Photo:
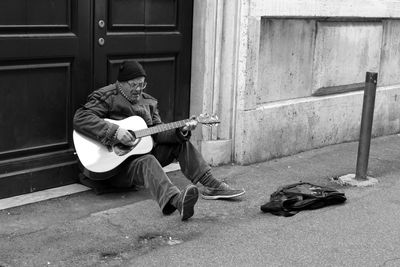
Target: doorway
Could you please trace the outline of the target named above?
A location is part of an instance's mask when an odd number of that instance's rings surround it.
[[[0,5],[0,182],[0,198],[8,197],[73,183],[77,175],[77,161],[72,142],[72,120],[75,110],[86,101],[87,95],[92,91],[115,81],[117,75],[119,63],[125,60],[136,59],[143,64],[148,75],[148,93],[161,100],[159,108],[165,122],[186,118],[189,114],[191,51],[193,1],[183,0],[61,0],[57,1],[47,0],[32,1],[28,0],[3,0]]]

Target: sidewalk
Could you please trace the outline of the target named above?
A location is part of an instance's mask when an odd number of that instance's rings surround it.
[[[170,216],[163,216],[157,205],[145,191],[120,194],[96,195],[90,191],[0,211],[0,266],[243,266],[400,266],[400,164],[400,135],[387,136],[372,140],[369,164],[369,174],[380,181],[376,186],[364,188],[342,187],[331,182],[331,178],[355,172],[358,142],[346,143],[305,152],[293,156],[247,166],[228,165],[212,169],[214,174],[236,187],[244,187],[247,192],[244,197],[231,201],[208,201],[200,199],[196,207],[194,216],[186,222],[180,222],[177,212]],[[279,186],[295,182],[300,180],[333,187],[345,192],[348,199],[345,204],[311,211],[303,211],[292,217],[279,217],[261,212],[260,207]],[[181,188],[188,183],[178,171],[168,174]]]

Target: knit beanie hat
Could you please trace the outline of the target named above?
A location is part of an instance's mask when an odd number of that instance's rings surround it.
[[[118,79],[121,82],[131,80],[140,77],[146,77],[146,73],[141,64],[136,61],[124,61],[120,66],[119,70]]]

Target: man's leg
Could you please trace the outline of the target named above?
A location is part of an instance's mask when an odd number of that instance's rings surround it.
[[[187,141],[188,142],[173,144],[159,144],[153,149],[152,153],[160,162],[163,167],[169,164],[175,159],[177,159],[184,175],[194,184],[199,182],[206,187],[201,196],[206,199],[210,199],[233,198],[244,194],[245,190],[238,190],[230,188],[226,183],[220,181],[213,176],[211,172],[211,168],[204,159],[199,151],[195,148],[191,142]]]
[[[203,158],[199,151],[195,148],[191,142],[187,141],[187,142],[172,144],[159,144],[153,149],[152,154],[155,156],[162,166],[165,166],[171,163],[175,160],[178,160],[181,168],[182,173],[195,185],[207,172],[210,172],[211,168]]]
[[[193,215],[193,209],[198,197],[198,192],[196,186],[188,187],[182,192],[173,184],[165,173],[157,159],[152,155],[144,155],[125,163],[117,176],[113,177],[110,181],[111,185],[118,187],[130,187],[136,185],[143,186],[148,189],[153,197],[158,203],[164,214],[170,214],[178,208],[182,216],[182,220],[186,220]]]

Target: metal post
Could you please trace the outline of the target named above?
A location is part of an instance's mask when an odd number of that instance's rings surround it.
[[[361,122],[359,144],[358,148],[357,163],[356,170],[355,179],[359,180],[363,180],[367,179],[367,174],[369,155],[371,138],[372,126],[374,110],[376,91],[377,80],[378,74],[371,72],[367,72],[364,92],[363,105]]]

